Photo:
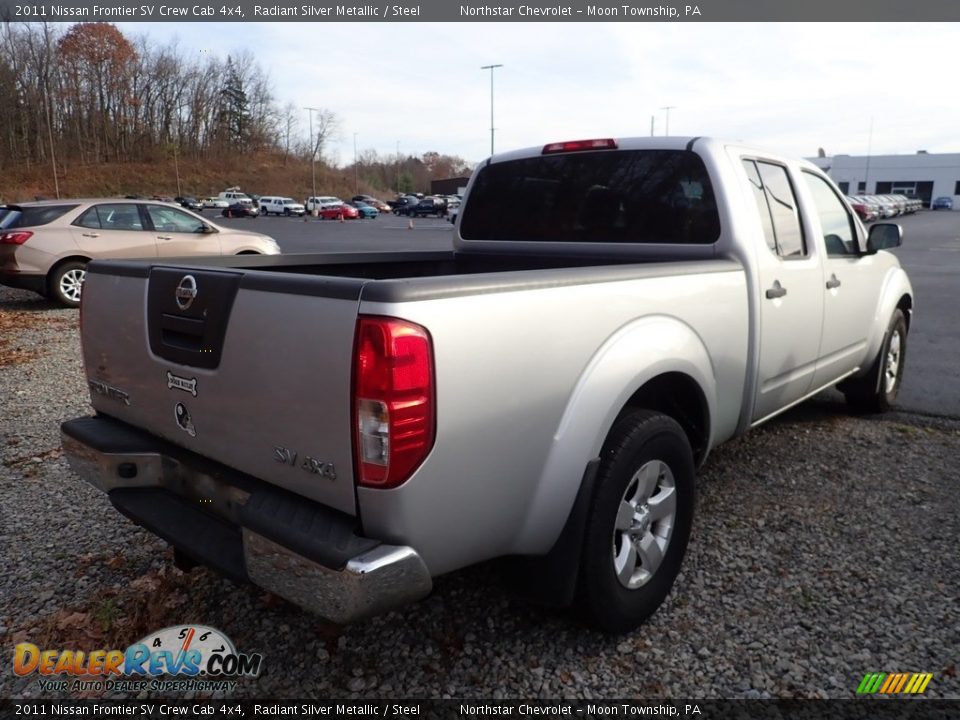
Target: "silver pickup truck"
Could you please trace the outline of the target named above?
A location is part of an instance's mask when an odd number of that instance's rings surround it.
[[[118,511],[172,544],[179,567],[203,563],[238,581],[254,583],[333,621],[349,622],[426,596],[434,577],[484,560],[511,556],[543,599],[556,605],[578,604],[590,623],[608,632],[627,632],[658,608],[678,575],[694,519],[695,472],[712,448],[834,384],[861,410],[889,409],[901,382],[914,294],[891,248],[901,244],[900,226],[876,223],[868,234],[832,182],[811,164],[708,138],[642,138],[563,142],[494,156],[479,165],[470,183],[449,252],[341,253],[184,261],[111,261],[90,263],[81,310],[84,361],[95,415],[62,424],[62,443],[76,473],[106,493]]]

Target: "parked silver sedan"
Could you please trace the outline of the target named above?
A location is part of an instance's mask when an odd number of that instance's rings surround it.
[[[85,200],[62,200],[0,205],[0,284],[35,291],[68,306],[79,306],[86,265],[92,259],[115,258],[144,258],[247,254],[277,254],[281,252],[275,240],[266,235],[223,227],[180,207],[156,201],[110,199],[89,199]]]

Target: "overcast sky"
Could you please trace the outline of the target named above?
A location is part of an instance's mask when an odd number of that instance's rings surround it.
[[[820,146],[829,154],[881,154],[960,151],[960,93],[954,89],[960,26],[955,24],[839,23],[835,24],[627,23],[172,23],[118,23],[127,37],[144,34],[161,45],[177,37],[183,52],[212,52],[222,57],[240,50],[250,50],[272,80],[277,102],[331,109],[341,119],[334,157],[340,164],[352,163],[354,134],[360,151],[372,149],[383,155],[412,154],[435,151],[477,161],[490,154],[490,73],[479,67],[495,63],[494,92],[497,151],[576,138],[649,135],[652,115],[657,136],[665,132],[665,106],[670,106],[670,135],[710,135],[757,144],[795,156],[814,156]],[[300,127],[306,137],[307,113],[304,109]]]

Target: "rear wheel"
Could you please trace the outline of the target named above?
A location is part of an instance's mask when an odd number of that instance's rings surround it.
[[[885,412],[891,409],[901,386],[907,343],[907,329],[906,320],[902,310],[898,308],[893,313],[882,345],[869,371],[864,376],[844,381],[839,387],[852,407],[861,412]]]
[[[604,632],[621,633],[634,629],[654,612],[666,598],[679,572],[691,531],[694,511],[695,477],[693,454],[686,434],[675,420],[659,413],[644,410],[631,413],[615,425],[604,447],[597,479],[597,487],[588,518],[579,583],[580,605],[589,623]]]
[[[68,307],[79,307],[82,288],[85,278],[86,263],[81,261],[71,261],[58,266],[50,276],[49,285],[49,293],[51,298]]]

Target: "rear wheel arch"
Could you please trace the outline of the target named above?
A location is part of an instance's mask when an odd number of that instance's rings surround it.
[[[608,434],[623,417],[639,410],[655,411],[672,418],[679,424],[686,434],[693,452],[697,467],[705,460],[709,446],[710,432],[710,412],[706,397],[699,383],[690,375],[680,372],[668,372],[649,379],[631,396],[620,410]]]
[[[908,294],[903,294],[897,303],[896,307],[902,311],[908,332],[909,332],[912,318],[913,302],[913,298]]]
[[[624,424],[630,420],[656,416],[674,422],[686,437],[693,465],[692,472],[703,463],[709,448],[711,426],[709,405],[704,390],[695,378],[685,372],[669,371],[655,376],[646,381],[627,399],[604,432],[600,456],[587,462],[568,516],[555,542],[546,555],[516,559],[520,569],[515,578],[525,595],[549,606],[568,606],[574,601],[581,578],[584,545],[589,526],[589,517],[599,489],[597,473],[603,469],[604,452],[622,435]]]

